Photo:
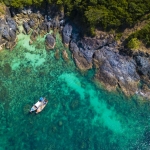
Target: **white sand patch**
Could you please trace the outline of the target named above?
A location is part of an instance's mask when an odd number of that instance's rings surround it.
[[[42,65],[45,61],[45,57],[42,57],[38,54],[25,53],[25,59],[26,57],[27,61],[31,61],[31,64],[36,67]]]

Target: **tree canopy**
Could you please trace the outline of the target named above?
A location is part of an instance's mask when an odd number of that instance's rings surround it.
[[[33,5],[37,5],[39,6],[44,3],[50,4],[54,4],[65,8],[65,14],[69,16],[74,18],[78,17],[85,26],[93,31],[95,27],[99,27],[105,30],[109,30],[113,29],[114,30],[123,29],[127,27],[131,27],[146,14],[150,13],[150,1],[148,0],[96,0],[0,0],[1,1],[5,3],[6,5],[11,6],[17,8],[21,8],[25,6]]]

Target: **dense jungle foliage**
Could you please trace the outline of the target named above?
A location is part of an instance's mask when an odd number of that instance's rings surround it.
[[[82,24],[86,26],[89,30],[91,34],[94,34],[95,30],[95,28],[98,28],[109,31],[112,30],[118,31],[122,29],[122,30],[128,27],[131,27],[144,16],[149,13],[150,13],[150,0],[98,0],[0,0],[0,1],[5,3],[6,5],[11,6],[17,8],[22,8],[25,6],[34,5],[41,6],[39,5],[50,4],[54,4],[60,6],[60,8],[65,8],[65,14],[73,18],[78,18]],[[145,41],[147,45],[149,45],[150,37],[143,34],[147,33],[147,29],[149,33],[149,25],[147,25],[144,29],[139,32],[132,35],[133,38],[143,39],[144,37],[144,43]]]
[[[150,47],[150,22],[148,23],[141,29],[133,33],[129,36],[127,40],[129,44],[132,40],[133,42],[133,39],[138,39],[144,43],[147,47]],[[130,46],[127,47],[132,48]],[[138,43],[137,41],[136,43]]]

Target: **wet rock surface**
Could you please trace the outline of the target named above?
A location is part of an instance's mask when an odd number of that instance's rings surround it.
[[[66,24],[63,29],[63,34],[62,32],[63,36],[63,41],[66,46],[68,46],[71,39],[72,30],[72,26],[68,24]]]
[[[29,34],[31,30],[31,29],[28,23],[26,22],[24,22],[23,25],[24,28],[26,33]]]
[[[132,95],[136,92],[140,78],[136,71],[136,64],[134,60],[128,57],[122,56],[112,50],[116,50],[107,46],[99,50],[96,50],[95,54],[94,52],[94,57],[95,61],[97,64],[97,68],[98,68],[96,73],[95,78],[103,84],[108,90],[113,90],[117,88],[115,87],[120,87],[125,94],[128,95]]]
[[[72,42],[70,44],[70,50],[72,51],[74,60],[77,66],[80,70],[85,71],[92,68],[92,62],[89,62],[85,57],[83,53],[81,52],[80,51],[76,43]]]
[[[50,34],[47,34],[45,39],[46,49],[53,49],[55,45],[55,41],[54,37]]]
[[[7,16],[6,19],[6,21],[9,27],[10,28],[15,32],[16,32],[18,28],[16,22],[11,18]]]
[[[16,22],[11,18],[9,17],[11,16],[7,16],[4,18],[0,18],[0,49],[3,47],[7,47],[11,49],[13,48],[16,43],[16,33],[18,29],[17,26]]]
[[[135,58],[138,68],[137,66],[138,72],[142,75],[148,75],[150,78],[150,58],[140,56],[136,56]]]

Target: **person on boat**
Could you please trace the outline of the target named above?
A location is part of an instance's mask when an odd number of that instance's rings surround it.
[[[42,102],[44,100],[43,96],[42,98],[41,96],[39,101]]]
[[[48,100],[45,99],[43,103],[46,104]]]

